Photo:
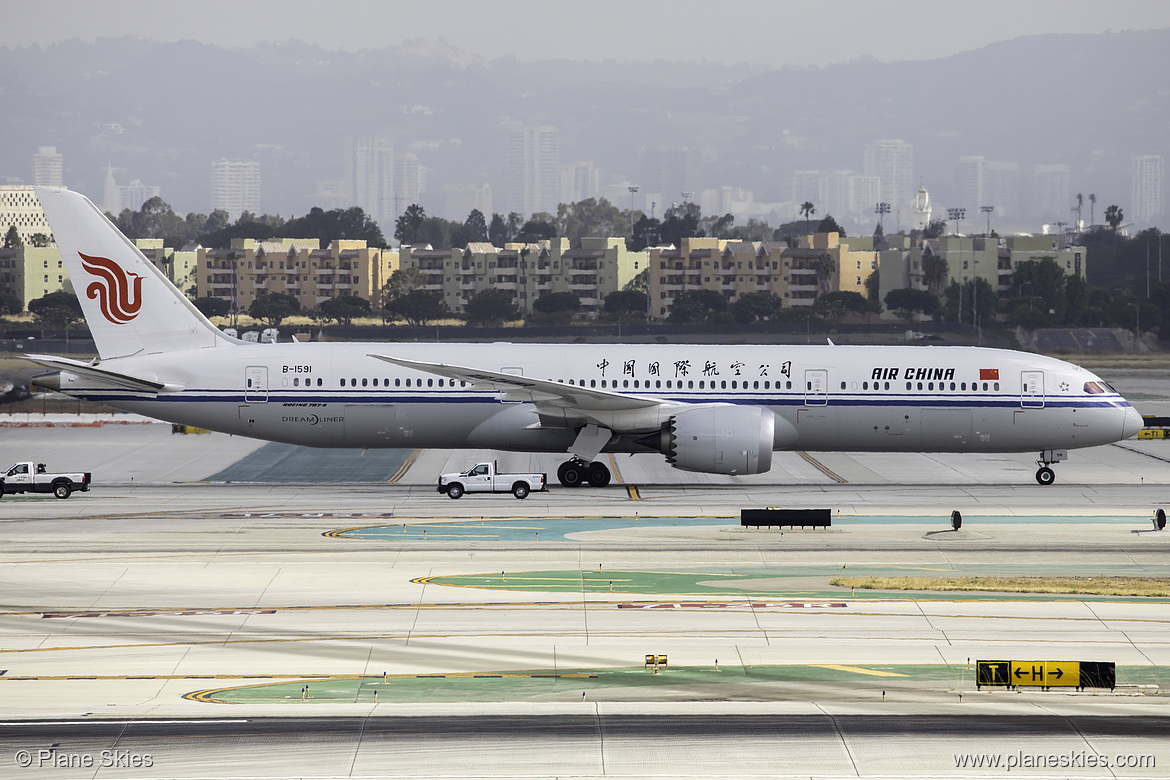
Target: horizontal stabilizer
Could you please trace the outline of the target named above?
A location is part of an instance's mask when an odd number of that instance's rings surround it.
[[[166,394],[178,392],[184,389],[181,385],[171,384],[132,376],[102,369],[87,363],[53,356],[27,355],[26,359],[51,369],[70,373],[86,381],[123,390],[156,394]],[[33,379],[36,384],[60,390],[59,378],[54,384],[38,379]]]

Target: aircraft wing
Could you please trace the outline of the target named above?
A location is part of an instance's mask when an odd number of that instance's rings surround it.
[[[34,355],[24,355],[25,359],[54,370],[68,372],[83,379],[124,390],[160,394],[177,392],[183,389],[182,386],[136,377],[99,368],[88,363],[54,356]]]
[[[568,410],[578,410],[585,413],[610,412],[624,412],[651,409],[657,407],[676,407],[686,405],[666,400],[574,385],[470,367],[410,360],[384,355],[370,354],[369,356],[404,367],[471,383],[478,389],[507,393],[508,400],[526,400],[538,405],[556,406]]]

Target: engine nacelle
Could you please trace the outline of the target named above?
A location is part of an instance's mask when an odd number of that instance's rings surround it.
[[[660,447],[673,468],[688,471],[723,474],[755,474],[770,471],[774,438],[775,418],[771,410],[758,406],[719,405],[685,411],[672,417],[663,427]]]

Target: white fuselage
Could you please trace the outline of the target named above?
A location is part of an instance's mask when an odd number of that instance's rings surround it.
[[[495,372],[686,404],[727,404],[764,406],[788,424],[776,427],[774,449],[853,451],[1013,452],[1093,446],[1135,435],[1142,421],[1127,401],[1087,370],[1062,361],[1028,353],[971,347],[679,345],[305,343],[301,344],[226,345],[102,361],[101,368],[183,387],[181,391],[158,395],[100,388],[68,373],[61,376],[61,391],[161,419],[254,438],[320,447],[482,448],[540,452],[568,452],[577,434],[573,427],[537,414],[535,406],[460,381],[387,363],[370,356],[372,352],[412,360],[477,367]],[[618,431],[604,451],[648,451],[634,443],[638,430]]]

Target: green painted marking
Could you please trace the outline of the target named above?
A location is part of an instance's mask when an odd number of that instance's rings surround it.
[[[864,577],[899,576],[911,571],[955,575],[1074,574],[1078,576],[1095,576],[1127,574],[1149,576],[1170,576],[1170,565],[1150,566],[1109,566],[1108,571],[1090,572],[1080,569],[1074,572],[1062,567],[1032,564],[1002,565],[964,564],[950,568],[856,565],[846,569],[835,565],[792,566],[749,569],[696,571],[692,572],[604,570],[560,570],[437,576],[422,578],[414,581],[446,586],[525,592],[564,592],[605,594],[668,595],[678,597],[740,597],[782,599],[918,600],[947,601],[1109,601],[1170,602],[1168,598],[990,592],[895,591],[859,589],[852,593],[849,588],[830,586],[828,581],[837,576]]]
[[[975,689],[974,662],[970,669],[963,665],[860,664],[834,668],[811,665],[722,666],[670,667],[656,674],[641,667],[586,669],[558,672],[547,670],[469,673],[439,675],[344,676],[200,691],[187,694],[185,698],[208,702],[233,703],[302,703],[302,689],[308,686],[304,703],[373,703],[376,690],[378,703],[513,701],[578,698],[581,692],[595,691],[611,698],[625,688],[684,687],[694,696],[724,696],[724,686],[784,683],[842,685],[863,697],[888,689]],[[1129,666],[1116,668],[1118,685],[1151,685],[1170,686],[1170,668]],[[862,669],[896,676],[876,676],[860,673]]]

